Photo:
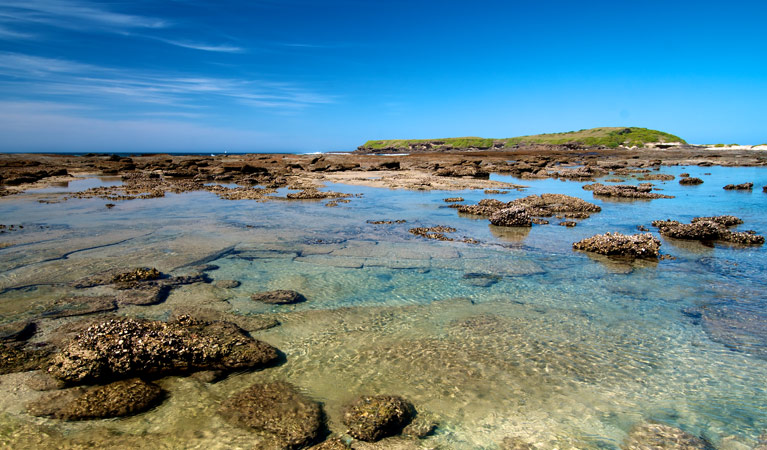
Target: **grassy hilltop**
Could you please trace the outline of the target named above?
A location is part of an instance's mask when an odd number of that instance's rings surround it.
[[[359,150],[411,150],[415,149],[435,151],[457,149],[470,149],[508,148],[520,144],[551,144],[555,145],[574,144],[579,144],[585,147],[602,147],[615,148],[622,145],[629,147],[633,146],[642,147],[648,143],[678,142],[687,143],[680,137],[660,131],[636,127],[602,127],[568,132],[533,135],[499,139],[472,137],[465,137],[438,139],[386,140],[372,140],[365,143]]]

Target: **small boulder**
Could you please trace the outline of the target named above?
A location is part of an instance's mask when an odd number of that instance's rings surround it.
[[[749,183],[735,184],[730,184],[723,187],[724,190],[752,190],[753,186],[753,182],[747,182]]]
[[[348,434],[357,439],[365,441],[376,441],[382,438],[399,434],[405,426],[409,424],[415,414],[415,409],[410,403],[400,397],[385,395],[377,396],[362,396],[345,408],[343,415],[343,422],[348,428]]]
[[[292,290],[275,290],[273,291],[269,291],[252,294],[250,298],[254,301],[270,304],[276,304],[280,305],[287,304],[293,304],[306,301],[306,298],[301,294]]]
[[[699,178],[695,177],[686,177],[679,180],[679,184],[682,185],[698,185],[703,183],[703,180]]]
[[[133,415],[147,410],[159,403],[164,395],[163,390],[157,385],[138,379],[131,379],[114,382],[106,385],[87,388],[75,388],[54,392],[27,406],[30,413],[37,416],[51,416],[58,419],[73,421],[78,420],[100,419]]]
[[[320,404],[301,394],[297,388],[287,382],[272,382],[274,383],[255,384],[245,390],[234,395],[223,403],[219,412],[227,420],[237,425],[272,434],[276,436],[282,445],[291,449],[304,448],[319,440],[325,427],[325,418]]]

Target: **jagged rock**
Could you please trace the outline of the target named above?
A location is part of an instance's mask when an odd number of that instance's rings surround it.
[[[53,418],[72,421],[79,420],[100,419],[133,415],[147,410],[160,402],[165,394],[158,385],[135,378],[116,382],[105,385],[86,388],[79,387],[56,392],[28,405],[28,411],[34,416],[52,416]]]
[[[125,272],[114,275],[111,280],[111,284],[141,281],[157,280],[161,277],[161,273],[155,268],[151,268],[141,267],[143,268],[138,268]]]
[[[679,179],[679,183],[681,185],[698,185],[703,183],[704,182],[702,179],[695,177],[687,177]]]
[[[439,240],[444,241],[453,241],[453,239],[446,236],[444,233],[452,233],[456,231],[456,229],[451,227],[445,226],[441,226],[427,227],[418,227],[409,229],[409,233],[422,237],[429,239]]]
[[[717,216],[715,217],[701,217],[693,219],[690,224],[685,224],[672,220],[657,220],[652,222],[652,225],[658,228],[659,233],[664,236],[678,239],[695,240],[707,242],[712,241],[724,241],[746,245],[762,245],[765,240],[763,236],[756,234],[753,230],[741,231],[732,231],[727,228],[742,223],[742,220],[733,216]]]
[[[91,382],[100,382],[145,375],[161,375],[173,373],[186,373],[202,370],[233,370],[265,367],[278,359],[277,350],[270,345],[252,338],[236,325],[225,322],[208,323],[185,316],[171,322],[165,322],[140,319],[116,318],[93,325],[76,335],[61,351],[52,358],[48,371],[55,377],[69,384],[81,384]]]
[[[724,186],[723,190],[752,190],[753,186],[753,182],[747,182],[749,183],[735,184],[731,184]]]
[[[662,424],[647,423],[637,426],[629,433],[628,437],[621,448],[624,450],[714,450],[712,446],[705,440],[685,432],[677,428]]]
[[[23,321],[19,321],[1,325],[0,326],[0,342],[21,341],[26,341],[34,335],[37,329],[37,324],[33,322]]]
[[[649,233],[630,235],[626,235],[619,233],[608,233],[596,235],[573,244],[573,249],[597,253],[602,255],[635,258],[657,258],[659,255],[660,241]]]
[[[270,304],[292,304],[306,301],[306,298],[301,294],[292,290],[275,290],[273,291],[269,291],[252,294],[250,298],[254,301]]]
[[[214,286],[223,289],[231,289],[239,287],[241,284],[239,281],[235,280],[219,280],[215,282],[214,281]]]
[[[462,213],[484,216],[490,216],[496,212],[506,207],[507,203],[494,199],[483,199],[476,205],[462,205],[458,207],[458,211]]]
[[[320,404],[308,398],[302,394],[291,384],[284,382],[274,382],[275,383],[255,384],[245,390],[234,395],[223,403],[219,412],[224,418],[237,425],[272,434],[278,438],[281,444],[290,449],[304,448],[320,439],[324,426],[324,415]]]
[[[515,207],[506,208],[495,212],[490,218],[490,223],[497,226],[514,227],[528,227],[532,226],[532,221],[530,215],[524,206],[513,206]]]
[[[382,438],[399,434],[402,430],[412,419],[415,414],[415,409],[410,403],[400,397],[385,395],[377,396],[362,396],[345,408],[343,415],[343,422],[348,428],[348,434],[357,439],[368,441],[376,441]]]
[[[349,197],[353,195],[347,194],[335,192],[327,191],[320,191],[315,188],[308,188],[296,193],[290,193],[286,195],[286,198],[291,199],[319,199],[336,198]]]
[[[652,193],[652,185],[648,183],[643,183],[637,186],[629,185],[613,185],[607,186],[600,183],[596,183],[582,186],[584,190],[591,190],[595,196],[612,197],[620,198],[647,199],[675,198],[672,196],[654,193]]]

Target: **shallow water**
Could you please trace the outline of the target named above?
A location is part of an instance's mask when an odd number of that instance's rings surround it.
[[[15,244],[0,250],[0,314],[3,322],[37,317],[57,299],[73,294],[66,283],[114,267],[154,266],[166,273],[182,274],[203,261],[220,267],[208,273],[215,280],[239,279],[241,287],[226,290],[205,284],[184,286],[159,305],[121,308],[117,314],[163,319],[178,310],[210,309],[243,315],[274,314],[283,325],[253,335],[278,347],[288,359],[283,365],[259,372],[236,374],[214,385],[172,376],[161,381],[170,398],[154,410],[131,418],[73,423],[29,417],[22,405],[41,394],[25,386],[30,374],[0,375],[0,442],[16,448],[41,445],[164,448],[251,448],[253,435],[225,423],[215,412],[220,401],[257,380],[287,379],[324,404],[333,432],[345,431],[339,419],[342,405],[362,393],[392,393],[408,397],[422,414],[433,416],[441,426],[423,444],[428,447],[493,449],[507,436],[517,436],[539,448],[618,448],[631,427],[646,420],[661,421],[705,437],[723,449],[734,442],[751,448],[767,429],[767,391],[763,382],[767,364],[767,252],[764,247],[739,247],[664,240],[661,251],[677,259],[629,264],[571,251],[573,242],[603,231],[636,232],[636,226],[667,218],[687,221],[696,216],[732,214],[746,221],[738,228],[767,233],[767,196],[760,189],[767,181],[767,170],[759,168],[669,167],[663,173],[687,173],[705,180],[701,186],[680,186],[677,180],[652,183],[677,198],[645,201],[605,201],[582,189],[581,181],[520,180],[498,175],[492,178],[529,186],[524,192],[487,196],[481,191],[449,192],[414,192],[335,185],[328,189],[364,195],[332,209],[317,201],[227,201],[205,192],[119,202],[110,210],[101,199],[73,199],[44,205],[37,201],[67,195],[50,189],[0,199],[0,223],[24,225],[24,229],[0,235],[0,243]],[[468,203],[489,197],[505,200],[546,192],[570,194],[600,205],[603,211],[571,228],[550,225],[521,230],[492,227],[487,220],[460,216],[441,199],[461,195]],[[289,307],[254,304],[248,297],[255,291],[290,288],[304,293],[309,301]],[[409,227],[447,225],[458,229],[449,236],[480,239],[481,245],[423,240],[407,233]],[[34,340],[44,341],[55,328],[76,319],[44,319]],[[724,184],[754,181],[754,192],[723,191]],[[373,225],[366,220],[405,219],[405,224]],[[99,185],[91,179],[77,189]]]

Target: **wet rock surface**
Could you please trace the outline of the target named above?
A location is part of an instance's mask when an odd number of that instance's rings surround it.
[[[746,182],[748,183],[736,184],[730,184],[723,187],[724,190],[749,190],[749,191],[753,189],[753,183],[751,182]]]
[[[41,369],[46,367],[52,355],[52,349],[46,346],[26,345],[17,342],[7,343],[0,342],[0,374],[6,374]]]
[[[77,334],[61,351],[52,358],[48,372],[66,384],[78,384],[109,381],[138,376],[158,376],[175,373],[185,373],[203,370],[235,370],[261,368],[278,361],[278,351],[270,345],[247,336],[243,330],[233,324],[225,322],[204,322],[185,316],[171,322],[117,318],[98,323]]]
[[[677,428],[662,424],[647,423],[638,426],[632,429],[623,445],[620,447],[624,450],[714,450],[714,447],[710,445],[707,441]]]
[[[147,410],[161,402],[164,396],[163,390],[155,384],[135,378],[127,380],[123,380],[101,386],[71,388],[61,391],[54,392],[27,406],[28,411],[33,415],[40,416],[47,416],[68,421],[111,418],[133,415]]]
[[[500,450],[535,450],[533,446],[522,439],[517,437],[505,437],[500,445]]]
[[[316,442],[321,438],[325,425],[325,418],[320,404],[301,394],[295,386],[285,382],[273,382],[275,383],[255,384],[243,391],[236,394],[224,402],[219,411],[223,417],[234,424],[274,435],[283,447],[293,449],[303,448]]]
[[[588,185],[584,185],[582,189],[592,191],[595,196],[623,198],[630,199],[650,199],[673,198],[673,196],[659,194],[651,192],[653,188],[652,184],[647,183],[643,183],[637,186],[631,185],[604,185],[600,183],[596,183]]]
[[[658,258],[661,244],[659,240],[649,233],[626,235],[619,233],[608,233],[596,235],[573,244],[573,249],[597,253],[602,255],[632,258],[646,258],[651,259]]]
[[[365,441],[376,441],[382,438],[399,434],[405,426],[409,424],[415,414],[415,409],[410,403],[400,397],[384,395],[376,396],[363,396],[345,407],[343,414],[343,422],[348,428],[348,434],[357,439]]]
[[[741,219],[733,216],[717,216],[713,217],[702,217],[694,218],[688,225],[674,220],[657,220],[652,222],[652,225],[657,228],[659,233],[665,237],[689,240],[696,240],[704,242],[723,241],[743,245],[762,245],[765,240],[763,236],[757,235],[755,231],[751,230],[741,231],[733,231],[728,228],[743,223]]]
[[[301,294],[292,290],[276,290],[272,291],[269,291],[252,294],[250,298],[254,301],[269,304],[281,305],[298,303],[306,301],[306,298]]]

